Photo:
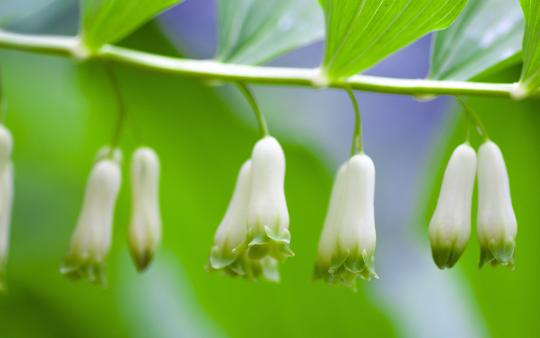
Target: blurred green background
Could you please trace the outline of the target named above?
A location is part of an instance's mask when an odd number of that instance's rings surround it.
[[[124,164],[124,181],[116,212],[113,249],[108,261],[108,289],[64,279],[58,271],[79,211],[84,188],[96,151],[110,140],[116,119],[116,104],[102,64],[98,62],[79,63],[62,58],[0,50],[0,64],[9,109],[6,124],[13,132],[15,144],[16,193],[7,276],[9,292],[0,297],[0,338],[56,337],[397,337],[419,337],[431,331],[415,327],[400,311],[435,314],[447,325],[431,338],[450,336],[445,328],[460,325],[435,297],[431,302],[415,302],[432,287],[443,293],[447,284],[458,289],[456,302],[467,309],[472,328],[456,328],[456,332],[468,332],[471,337],[540,337],[536,321],[540,307],[539,274],[534,260],[540,256],[538,219],[540,188],[540,138],[538,133],[540,103],[534,100],[520,103],[499,99],[475,99],[470,102],[480,114],[491,135],[503,150],[510,174],[514,206],[519,224],[516,271],[488,267],[478,271],[479,250],[474,231],[469,246],[456,268],[450,271],[438,271],[434,264],[423,267],[397,260],[389,267],[423,279],[425,269],[435,278],[416,284],[380,273],[381,281],[361,282],[359,293],[311,282],[311,274],[336,162],[318,153],[316,144],[294,142],[285,114],[270,119],[275,135],[282,140],[287,159],[286,191],[290,213],[295,257],[281,266],[281,284],[252,283],[205,272],[204,268],[216,228],[226,208],[239,167],[248,156],[257,137],[254,121],[234,111],[247,109],[237,104],[230,91],[181,77],[148,72],[120,65],[114,66],[127,103],[128,121],[121,143],[127,165],[134,147],[145,144],[157,149],[162,163],[161,203],[164,230],[162,246],[150,270],[138,276],[130,260],[126,241],[130,207],[128,175]],[[451,151],[465,138],[465,123],[457,111],[445,115],[426,146],[430,155],[420,160],[419,190],[407,223],[408,235],[424,261],[428,261],[427,224],[433,210],[443,170]],[[121,44],[162,54],[178,55],[157,25],[151,22]],[[519,67],[494,76],[488,80],[515,81],[519,76]],[[405,303],[398,306],[389,300],[393,294],[381,292],[389,282]],[[56,21],[20,30],[46,29],[51,32],[63,31]],[[396,211],[379,199],[376,207],[379,213],[391,214]],[[392,232],[385,231],[382,246],[392,246]],[[384,167],[401,164],[376,160],[377,167],[384,173]],[[270,104],[284,106],[288,103],[265,101],[267,111]],[[353,125],[346,125],[345,133],[351,133]],[[387,126],[397,123],[387,118]],[[432,318],[425,318],[427,328]]]

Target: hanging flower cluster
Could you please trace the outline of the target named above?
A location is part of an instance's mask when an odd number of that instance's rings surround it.
[[[111,245],[114,216],[114,211],[121,183],[121,172],[120,168],[121,154],[119,149],[104,148],[98,154],[96,162],[90,174],[87,184],[81,212],[61,269],[62,274],[74,279],[86,278],[93,283],[105,284],[105,272],[106,258],[109,252]],[[159,174],[159,165],[157,156],[154,151],[148,148],[141,148],[135,151],[132,162],[132,179],[133,209],[130,230],[130,247],[138,270],[142,271],[147,267],[153,256],[158,245],[161,231],[161,225],[157,198]]]
[[[290,247],[289,216],[284,189],[285,172],[286,166],[284,153],[278,141],[269,134],[266,122],[250,90],[243,84],[238,85],[257,116],[262,138],[256,142],[249,159],[241,166],[229,205],[217,229],[209,257],[208,268],[212,271],[222,271],[228,275],[254,280],[280,281],[278,265],[294,254]],[[470,238],[471,226],[471,206],[475,180],[478,175],[478,214],[477,227],[481,250],[480,266],[487,264],[513,267],[516,242],[517,224],[511,201],[508,175],[502,153],[496,144],[490,141],[478,117],[462,102],[469,117],[486,141],[479,147],[478,156],[468,142],[460,145],[453,152],[445,171],[437,205],[429,225],[429,235],[433,258],[437,266],[442,269],[453,267],[462,255]],[[353,92],[349,88],[348,93],[355,110],[356,121],[350,158],[340,166],[332,189],[328,209],[319,243],[314,271],[314,279],[321,279],[331,285],[341,284],[355,290],[359,279],[370,280],[378,277],[374,267],[376,239],[374,197],[375,193],[375,167],[373,161],[362,149],[360,111]],[[99,152],[87,182],[81,211],[60,271],[72,279],[85,278],[103,286],[106,282],[106,261],[111,247],[115,208],[121,185],[121,149],[105,147]],[[160,163],[155,150],[141,146],[133,154],[130,168],[132,207],[128,233],[129,248],[137,270],[141,272],[148,268],[155,255],[161,240],[162,232],[159,197]],[[10,132],[0,124],[0,291],[5,287],[4,280],[13,192],[13,168],[11,158],[13,143]],[[118,90],[114,74],[110,72],[112,82]],[[123,116],[123,107],[120,103],[119,117]],[[116,144],[117,134],[111,143]]]
[[[289,216],[284,192],[285,160],[283,151],[277,140],[270,136],[266,136],[256,143],[250,160],[246,161],[241,168],[233,194],[225,215],[218,228],[215,236],[214,245],[211,250],[208,267],[212,270],[222,270],[230,275],[243,277],[249,279],[263,279],[271,281],[279,281],[278,263],[294,255],[290,248]]]
[[[11,213],[13,197],[13,167],[11,159],[11,155],[13,146],[13,141],[10,131],[2,125],[0,125],[0,291],[5,290],[5,271],[6,267],[9,243],[9,232],[11,217]]]
[[[433,257],[436,264],[441,269],[450,268],[456,263],[464,251],[470,236],[471,203],[475,177],[478,174],[478,210],[477,231],[481,249],[480,266],[486,263],[513,267],[517,228],[517,223],[511,201],[508,175],[502,154],[498,146],[494,142],[487,140],[479,147],[478,161],[473,148],[467,144],[460,145],[453,153],[445,172],[437,206],[429,226],[429,232]]]
[[[370,157],[362,153],[353,156],[339,168],[330,198],[330,202],[319,245],[314,275],[314,279],[322,279],[331,284],[341,284],[355,289],[358,277],[368,280],[378,277],[374,269],[374,255],[376,244],[376,238],[374,208],[375,174],[375,167]]]

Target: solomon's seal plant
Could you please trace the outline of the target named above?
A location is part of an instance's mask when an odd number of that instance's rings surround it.
[[[442,269],[447,268],[451,268],[458,260],[464,251],[470,237],[471,217],[471,204],[475,178],[476,174],[476,154],[473,148],[469,144],[465,143],[457,147],[452,154],[445,172],[441,189],[437,205],[429,226],[429,234],[431,245],[433,258],[437,266]]]
[[[257,118],[260,134],[249,158],[241,167],[230,202],[216,232],[208,263],[209,270],[254,280],[279,281],[278,265],[292,256],[288,209],[284,192],[285,158],[281,145],[269,132],[266,122],[248,85],[258,84],[332,88],[344,91],[350,96],[356,116],[350,157],[338,169],[318,247],[315,276],[331,284],[343,284],[354,289],[359,278],[368,280],[376,277],[374,259],[376,243],[375,220],[375,164],[362,148],[360,111],[353,90],[412,95],[420,99],[439,95],[492,96],[519,99],[540,98],[540,47],[539,38],[540,6],[533,6],[533,0],[512,1],[503,4],[506,10],[525,15],[513,21],[502,15],[494,20],[506,31],[497,35],[483,26],[469,34],[470,27],[484,20],[476,20],[480,6],[467,6],[467,0],[288,0],[274,6],[268,1],[219,0],[219,46],[215,60],[190,60],[138,51],[114,45],[165,9],[183,1],[179,0],[151,1],[107,1],[81,0],[80,32],[72,37],[28,35],[0,30],[0,48],[59,55],[84,61],[89,59],[106,68],[118,106],[118,122],[109,147],[101,152],[89,176],[81,212],[60,272],[72,278],[86,278],[97,283],[104,283],[106,259],[110,249],[115,205],[119,194],[121,178],[119,141],[127,110],[113,69],[116,63],[202,79],[204,83],[233,82],[243,94]],[[433,258],[440,269],[453,267],[465,250],[471,231],[471,201],[475,178],[478,174],[478,237],[481,248],[480,264],[514,266],[517,224],[510,197],[509,179],[500,149],[488,137],[478,116],[462,101],[471,125],[484,138],[477,157],[469,139],[453,152],[445,172],[437,204],[428,227]],[[159,198],[160,163],[156,152],[147,146],[135,150],[131,164],[132,206],[128,228],[129,248],[137,270],[145,270],[154,259],[162,234]],[[443,30],[435,34],[429,79],[407,79],[370,76],[359,74],[405,46],[427,34]],[[0,124],[0,288],[3,287],[13,194],[12,141],[9,131]],[[284,52],[321,39],[326,39],[323,62],[313,69],[258,66]],[[517,62],[523,63],[521,78],[515,83],[492,83],[465,81]],[[1,118],[5,118],[6,102],[0,89]],[[465,8],[465,12],[456,24],[452,24]],[[497,45],[502,35],[508,39]]]

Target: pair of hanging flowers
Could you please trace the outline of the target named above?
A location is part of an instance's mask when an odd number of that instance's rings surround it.
[[[209,264],[210,270],[221,270],[230,275],[253,279],[279,280],[278,263],[294,255],[290,247],[289,218],[284,191],[285,161],[283,150],[275,138],[268,136],[265,119],[260,112],[251,93],[245,86],[240,86],[241,91],[245,94],[256,114],[263,136],[255,145],[250,159],[241,167],[233,194],[226,212],[216,232],[213,246],[210,253]],[[320,241],[314,273],[314,279],[322,279],[331,284],[341,284],[354,288],[359,277],[368,280],[377,276],[374,269],[374,256],[376,240],[374,212],[375,168],[371,158],[361,151],[359,111],[355,103],[357,118],[352,157],[340,167],[331,195],[329,208]]]
[[[512,205],[507,170],[502,154],[499,148],[493,141],[487,140],[480,146],[477,157],[473,148],[467,143],[458,146],[453,152],[445,172],[437,206],[429,226],[429,233],[433,258],[437,266],[442,269],[454,266],[466,248],[471,233],[471,203],[475,179],[478,175],[478,201],[477,232],[481,250],[480,259],[480,266],[487,264],[513,267],[517,228],[517,222]]]
[[[119,149],[105,148],[98,153],[94,167],[91,172],[87,183],[81,212],[60,272],[73,279],[86,278],[95,283],[104,284],[106,259],[111,246],[114,215],[114,211],[121,184],[121,153]],[[161,222],[158,198],[159,180],[159,161],[155,151],[147,147],[141,147],[134,152],[131,165],[132,213],[129,228],[129,247],[136,266],[139,271],[145,270],[150,263],[155,253],[161,238]]]
[[[284,191],[285,159],[281,147],[275,138],[267,136],[257,142],[253,150],[251,158],[242,165],[227,211],[217,230],[209,260],[209,269],[214,270],[222,270],[231,275],[254,279],[279,280],[278,263],[294,255],[290,248],[289,218]],[[370,279],[377,276],[373,267],[376,236],[375,231],[374,208],[375,168],[371,159],[363,153],[352,156],[339,170],[330,200],[330,204],[320,243],[314,277],[323,279],[332,284],[340,283],[354,288],[357,278]]]
[[[255,144],[251,157],[241,167],[233,194],[225,215],[218,228],[215,237],[209,260],[209,270],[222,270],[231,275],[244,277],[250,279],[264,279],[272,281],[279,281],[278,263],[294,255],[290,248],[289,216],[284,191],[285,165],[285,159],[283,151],[277,140],[270,136],[265,136]]]

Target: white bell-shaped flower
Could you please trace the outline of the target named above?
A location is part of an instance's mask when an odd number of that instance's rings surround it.
[[[13,145],[11,133],[4,126],[0,125],[0,291],[5,290],[5,271],[7,260],[9,245],[9,239],[11,215],[14,189],[13,188],[13,166],[11,160],[11,156]]]
[[[247,160],[241,167],[231,199],[226,212],[215,234],[214,245],[211,250],[209,263],[209,267],[214,270],[224,269],[228,270],[232,269],[229,273],[243,274],[239,260],[246,246],[247,228],[247,213],[250,193],[251,181],[251,160]]]
[[[468,144],[462,144],[455,149],[446,168],[437,205],[429,226],[429,233],[433,258],[437,266],[442,269],[452,267],[458,260],[464,251],[470,237],[471,225],[471,206],[477,163],[476,154],[473,148]]]
[[[275,138],[267,136],[257,142],[252,152],[251,185],[247,222],[248,226],[248,253],[250,258],[259,259],[268,256],[272,257],[280,261],[294,255],[290,248],[289,218],[284,189],[285,167],[285,158],[282,148]]]
[[[339,283],[355,289],[358,276],[367,280],[378,277],[374,270],[374,255],[376,244],[376,238],[374,208],[375,176],[375,167],[370,157],[362,153],[354,156],[339,169],[331,196],[329,208],[319,246],[317,261],[315,269],[315,279],[321,278],[332,284]]]
[[[160,242],[162,228],[159,204],[159,188],[160,166],[159,160],[156,153],[153,149],[146,147],[141,147],[135,151],[132,159],[131,168],[132,198],[132,205],[131,222],[129,228],[129,247],[136,266],[139,271],[145,270],[152,260]]]
[[[491,141],[487,141],[479,148],[478,163],[478,234],[481,250],[480,266],[486,263],[494,265],[505,265],[513,268],[517,229],[517,222],[512,205],[508,175],[504,159],[498,146]]]
[[[114,211],[121,181],[121,174],[119,164],[115,159],[105,158],[97,161],[90,174],[86,188],[82,208],[75,231],[72,236],[69,249],[60,272],[73,279],[88,278],[91,282],[105,284],[105,260],[111,246]],[[118,158],[117,152],[113,152],[113,158]]]
[[[209,265],[209,270],[222,270],[233,276],[239,276],[249,279],[263,279],[271,281],[279,281],[278,263],[293,254],[290,248],[289,218],[284,191],[285,159],[280,144],[272,137],[267,136],[257,142],[253,150],[251,159],[246,162],[241,168],[233,195],[226,213],[216,233],[213,247],[210,254]]]

